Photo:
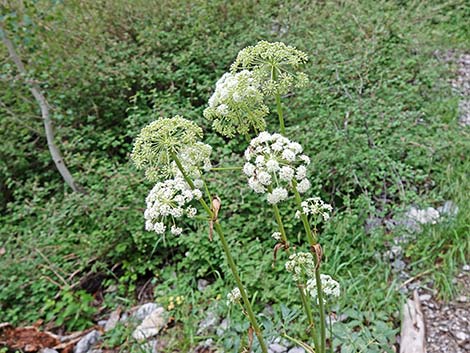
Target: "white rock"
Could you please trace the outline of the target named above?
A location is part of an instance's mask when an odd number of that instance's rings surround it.
[[[206,316],[204,320],[199,323],[199,328],[198,326],[197,334],[200,335],[204,333],[208,333],[209,331],[213,331],[214,327],[218,324],[219,320],[219,316],[212,311],[208,311]]]
[[[136,320],[141,321],[151,314],[160,307],[158,304],[154,303],[147,303],[142,305],[133,313],[132,318]]]
[[[275,353],[283,353],[287,352],[287,348],[286,347],[281,345],[277,343],[272,343],[274,344],[270,344],[268,348],[269,348],[269,350]]]
[[[136,328],[132,334],[133,338],[139,341],[141,341],[151,337],[156,336],[165,325],[166,324],[165,311],[162,307],[157,307],[153,312],[144,319],[140,325]]]
[[[119,321],[120,317],[121,310],[120,309],[116,309],[118,310],[115,310],[111,313],[109,318],[106,322],[104,326],[105,333],[106,332],[107,332],[115,328],[115,327]]]
[[[100,341],[101,337],[101,333],[97,330],[93,330],[83,337],[80,340],[77,344],[74,349],[74,353],[85,353],[89,351],[92,347],[94,345]]]
[[[419,296],[419,299],[422,301],[426,301],[430,300],[432,296],[429,294],[423,294]]]

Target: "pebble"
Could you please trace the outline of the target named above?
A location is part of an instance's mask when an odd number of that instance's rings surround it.
[[[428,301],[433,297],[429,294],[423,294],[419,296],[419,299],[422,301]]]

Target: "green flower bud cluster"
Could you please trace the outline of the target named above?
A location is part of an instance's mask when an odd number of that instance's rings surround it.
[[[195,150],[204,150],[204,156],[197,160],[199,161],[204,160],[208,157],[207,150],[196,143],[203,137],[202,129],[193,122],[186,119],[180,116],[176,116],[172,118],[162,118],[155,121],[143,128],[137,138],[132,152],[131,157],[138,169],[145,169],[146,176],[149,180],[154,181],[173,177],[175,174],[175,167],[172,161],[172,155],[186,154],[193,155]],[[193,163],[193,169],[198,167]],[[194,148],[191,152],[187,149]]]
[[[231,72],[234,73],[243,70],[247,70],[252,71],[254,79],[260,83],[262,91],[267,95],[285,94],[294,88],[298,88],[305,87],[308,82],[308,76],[301,71],[302,66],[308,61],[308,56],[303,52],[281,42],[272,43],[265,41],[261,41],[257,45],[247,47],[240,51],[235,61],[231,67]]]
[[[215,91],[209,100],[209,107],[205,109],[204,116],[208,119],[213,121],[213,129],[223,135],[229,137],[233,137],[236,133],[243,134],[247,134],[252,128],[256,131],[261,131],[265,129],[266,125],[264,118],[269,112],[268,108],[264,103],[264,97],[259,88],[259,84],[255,81],[251,72],[246,70],[234,74],[230,73],[225,73],[216,84]]]
[[[265,103],[265,97],[270,96],[277,96],[287,93],[294,88],[303,87],[308,83],[308,76],[301,71],[301,67],[307,62],[308,58],[306,54],[281,42],[273,43],[262,41],[255,46],[250,46],[240,51],[235,61],[231,66],[231,72],[226,73],[217,81],[215,91],[209,100],[209,107],[205,109],[204,116],[208,119],[213,121],[213,128],[221,134],[227,137],[233,137],[236,133],[246,135],[253,129],[256,133],[264,130],[266,126],[265,117],[270,112]]]

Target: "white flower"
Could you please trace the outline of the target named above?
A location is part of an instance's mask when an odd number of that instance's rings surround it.
[[[302,209],[301,212],[306,215],[310,215],[314,216],[321,215],[324,221],[330,220],[330,214],[333,210],[332,206],[324,202],[321,198],[317,197],[312,197],[314,198],[309,198],[302,202],[301,205]]]
[[[182,228],[178,227],[174,225],[171,228],[170,232],[174,235],[180,235],[182,232]]]
[[[257,180],[253,178],[248,179],[248,183],[251,189],[257,193],[264,193],[266,192],[266,188]]]
[[[310,162],[310,158],[306,155],[301,155],[299,158],[307,165],[309,165],[311,161]]]
[[[269,193],[267,197],[268,203],[272,204],[276,204],[284,200],[288,197],[288,193],[286,189],[282,188],[276,188],[270,193]]]
[[[218,106],[217,111],[220,114],[224,116],[228,114],[228,106],[226,104],[222,104]]]
[[[193,207],[189,206],[188,208],[187,206],[186,212],[188,217],[190,218],[194,218],[197,213],[197,209]]]
[[[265,164],[265,160],[264,156],[260,155],[256,157],[255,162],[256,166],[259,167],[264,166]]]
[[[202,197],[202,192],[198,189],[192,190],[185,180],[177,176],[176,178],[157,183],[152,189],[146,199],[146,203],[147,207],[144,213],[145,223],[145,228],[149,231],[153,230],[158,234],[164,234],[166,229],[166,219],[171,216],[174,219],[182,217],[186,213],[189,217],[193,217],[196,213],[196,209],[188,205],[195,198]],[[170,230],[171,233],[177,235],[181,234],[182,229],[173,224]]]
[[[302,148],[300,144],[291,141],[285,137],[277,133],[273,134],[263,131],[258,136],[251,140],[249,147],[245,150],[245,157],[247,161],[242,171],[249,177],[248,182],[251,189],[258,193],[265,193],[269,191],[267,197],[268,203],[275,204],[288,198],[288,190],[292,190],[292,181],[295,177],[300,181],[305,179],[307,171],[304,155],[300,155]],[[301,183],[300,190],[307,190],[310,186],[310,182]],[[249,162],[254,159],[253,163]]]
[[[285,181],[290,182],[294,176],[294,169],[288,166],[283,166],[280,171],[279,175],[281,180]]]
[[[331,276],[325,274],[321,274],[320,277],[321,281],[322,291],[324,295],[323,301],[326,302],[326,297],[339,297],[340,293],[340,286],[337,281],[333,280]],[[318,296],[317,283],[315,278],[312,278],[307,281],[306,289],[314,300],[318,303]]]
[[[307,169],[306,168],[304,165],[300,165],[296,170],[296,179],[299,180],[299,181],[304,179],[305,178],[306,178]]]
[[[228,305],[233,304],[235,304],[239,302],[241,298],[241,293],[239,288],[237,287],[227,294],[227,303]]]
[[[314,277],[315,273],[315,264],[313,256],[311,253],[304,252],[294,253],[294,254],[290,255],[289,260],[286,262],[285,267],[287,271],[293,274],[294,281],[300,281]]]
[[[285,149],[282,153],[282,158],[290,162],[293,162],[296,158],[296,153],[289,149]]]
[[[299,193],[305,193],[311,186],[311,184],[309,180],[305,178],[297,185],[297,189]]]
[[[271,175],[268,173],[263,171],[259,173],[258,178],[259,182],[264,185],[270,185],[271,183]]]
[[[299,143],[295,142],[292,142],[288,144],[288,148],[292,150],[295,154],[299,154],[302,153],[303,149],[301,145]]]
[[[272,238],[277,241],[280,241],[281,239],[281,233],[279,232],[275,232],[272,234]]]
[[[236,133],[244,135],[249,133],[252,130],[263,130],[266,125],[264,118],[269,112],[268,108],[264,103],[264,95],[259,89],[259,83],[251,79],[252,74],[248,69],[234,74],[230,73],[225,73],[216,83],[215,91],[209,100],[209,106],[204,111],[204,117],[213,121],[213,128],[222,135],[229,137],[233,137]]]
[[[163,234],[165,232],[166,228],[166,227],[162,222],[158,222],[154,224],[154,231],[158,234]]]
[[[255,166],[252,164],[248,162],[244,164],[243,171],[246,174],[244,175],[251,176],[249,177],[253,176],[255,170]]]
[[[279,171],[279,164],[276,160],[272,159],[271,159],[267,161],[266,166],[267,171],[271,173],[275,173],[275,172]]]

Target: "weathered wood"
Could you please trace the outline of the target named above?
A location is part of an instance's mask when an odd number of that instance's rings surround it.
[[[426,353],[426,341],[424,317],[417,291],[414,291],[413,295],[413,299],[408,299],[403,306],[402,311],[403,319],[402,317],[401,336],[400,353]]]
[[[83,192],[84,190],[76,184],[73,177],[67,167],[59,150],[54,140],[54,132],[52,122],[50,116],[50,112],[48,103],[39,85],[35,82],[31,82],[29,86],[31,93],[36,100],[40,108],[45,130],[47,144],[52,158],[55,165],[65,182],[71,187],[74,192]],[[27,72],[22,61],[17,53],[13,44],[7,36],[6,29],[5,31],[0,21],[0,36],[9,53],[10,57],[16,66],[21,75],[26,76]]]

